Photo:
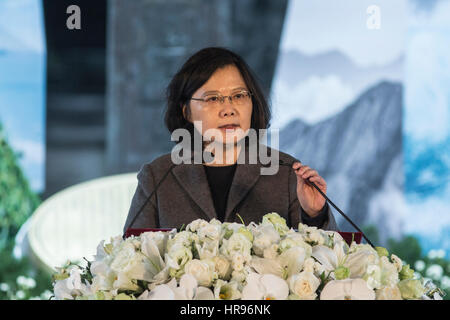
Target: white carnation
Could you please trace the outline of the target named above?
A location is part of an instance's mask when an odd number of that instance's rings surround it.
[[[208,241],[217,241],[220,239],[221,229],[221,225],[213,224],[208,224],[198,228],[197,233],[199,237],[199,240],[203,242]]]
[[[209,224],[206,220],[202,219],[198,219],[193,221],[186,226],[186,230],[194,233],[198,231],[197,230]]]
[[[271,246],[280,242],[280,236],[278,232],[277,232],[272,224],[262,224],[255,230],[254,234],[253,249],[256,255],[263,257],[265,249]]]
[[[222,245],[220,249],[222,254],[226,257],[231,260],[235,254],[239,254],[243,255],[246,259],[246,261],[250,260],[251,256],[251,252],[252,244],[244,234],[240,233],[234,233],[228,240],[224,239]]]

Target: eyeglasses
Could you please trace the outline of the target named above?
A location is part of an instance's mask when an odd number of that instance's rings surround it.
[[[228,98],[231,104],[232,103],[238,105],[245,105],[249,103],[251,99],[251,93],[247,91],[243,90],[244,91],[240,91],[228,96],[223,96],[219,94],[210,95],[206,96],[202,99],[196,98],[191,98],[190,100],[200,101],[204,102],[209,106],[216,106],[225,102],[225,98]]]

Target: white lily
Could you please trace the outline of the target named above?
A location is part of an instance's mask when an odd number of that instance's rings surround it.
[[[267,274],[261,275],[254,273],[250,273],[247,277],[247,282],[246,286],[242,289],[242,300],[284,300],[288,297],[289,293],[289,289],[288,285],[285,280],[281,279],[281,278],[271,274]]]
[[[241,293],[238,289],[239,285],[236,281],[229,282],[219,279],[218,279],[215,284],[214,289],[214,295],[215,299],[222,300],[233,300],[240,299],[241,297]]]
[[[323,270],[327,272],[331,272],[335,270],[339,267],[344,265],[346,261],[348,249],[348,245],[343,241],[337,241],[334,245],[333,249],[323,245],[318,245],[313,247],[312,252],[312,256],[323,266]]]
[[[375,294],[374,290],[370,289],[367,284],[363,279],[346,279],[344,280],[334,280],[329,282],[323,289],[320,296],[320,300],[375,300]]]
[[[283,277],[284,279],[288,278],[294,274],[298,273],[302,270],[304,262],[306,258],[306,251],[304,247],[293,247],[288,249],[281,254],[278,258],[278,260],[284,271]]]
[[[258,274],[272,274],[277,276],[278,277],[283,278],[283,272],[284,270],[280,262],[280,261],[273,259],[261,258],[257,256],[253,256],[250,262],[250,267],[254,269]]]
[[[174,289],[175,297],[176,300],[213,300],[214,296],[213,292],[209,288],[198,286],[198,283],[195,277],[191,275],[185,273],[180,279],[179,286]]]
[[[188,274],[184,274],[180,279],[178,287],[175,277],[168,283],[155,286],[151,291],[146,291],[137,299],[142,300],[214,300],[214,294],[209,288],[198,286],[197,280],[192,276]]]
[[[70,271],[70,276],[65,279],[56,281],[54,288],[54,292],[56,300],[63,300],[67,299],[72,300],[78,296],[86,296],[91,295],[91,291],[88,285],[82,283],[81,278],[81,274],[80,269],[76,268],[72,268]]]
[[[275,259],[261,258],[257,256],[253,256],[250,265],[258,274],[272,274],[284,279],[286,279],[293,275],[293,274],[298,273],[302,270],[306,255],[305,248],[297,246],[286,250],[282,253]]]
[[[159,252],[159,257],[163,257],[165,252],[166,246],[167,246],[168,236],[167,232],[162,232],[158,231],[160,232],[146,232],[140,235],[142,246],[141,244],[142,249],[141,249],[144,254],[150,253],[151,252],[153,254],[157,254],[155,253],[153,248],[148,248],[148,244],[150,241],[152,246],[156,246]],[[150,249],[150,252],[147,251]]]
[[[138,300],[175,300],[175,294],[173,290],[169,285],[165,284],[162,284],[157,286],[152,290],[150,292],[147,290],[138,297]]]
[[[148,260],[147,270],[150,272],[152,278],[159,273],[165,268],[166,264],[161,256],[164,252],[164,247],[167,240],[167,235],[161,232],[155,233],[149,232],[143,234],[142,239],[141,250],[142,252]]]

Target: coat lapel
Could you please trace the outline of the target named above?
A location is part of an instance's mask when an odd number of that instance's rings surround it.
[[[229,221],[230,218],[234,219],[233,215],[236,208],[247,195],[248,193],[253,187],[259,178],[260,176],[260,164],[238,164],[229,193],[227,202],[227,206],[225,216],[225,221]]]
[[[172,172],[180,184],[185,190],[191,198],[202,210],[210,219],[217,218],[212,196],[205,172],[202,164],[181,164],[173,168]]]
[[[217,214],[215,209],[209,184],[207,180],[206,174],[202,164],[180,164],[174,168],[172,172],[180,184],[185,190],[191,198],[203,211],[210,219],[217,218]],[[227,201],[227,206],[225,214],[225,222],[231,217],[237,207],[253,187],[259,178],[261,165],[259,160],[257,164],[249,164],[246,160],[244,164],[238,164],[234,176]],[[240,156],[245,156],[248,160],[248,148],[246,148],[244,153]]]

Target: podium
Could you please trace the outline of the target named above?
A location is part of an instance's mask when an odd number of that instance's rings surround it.
[[[131,236],[138,236],[143,233],[146,232],[169,232],[173,229],[169,228],[131,228],[127,230],[125,234],[125,238],[127,238]],[[361,243],[362,236],[362,232],[337,232],[341,235],[348,245],[351,245],[352,240],[359,244]]]

